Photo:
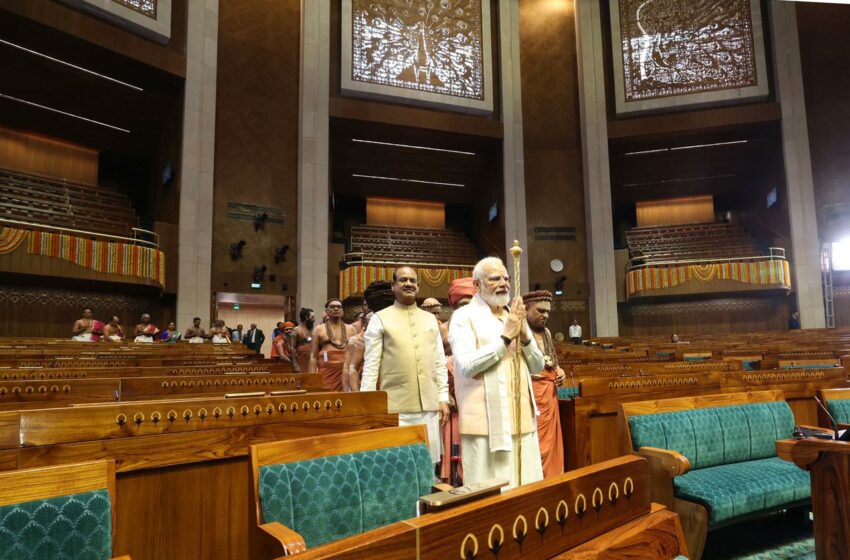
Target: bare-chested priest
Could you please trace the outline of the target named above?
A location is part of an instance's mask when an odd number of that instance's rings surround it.
[[[94,321],[92,309],[86,307],[83,311],[83,316],[75,322],[72,328],[72,339],[78,341],[92,341],[92,326]]]
[[[328,301],[325,306],[327,318],[322,325],[317,325],[313,331],[310,363],[308,371],[321,373],[323,386],[333,391],[343,391],[342,373],[345,357],[345,349],[348,339],[356,334],[354,327],[343,322],[343,306],[341,300],[336,298]]]
[[[542,371],[532,373],[533,388],[538,409],[537,427],[544,478],[552,478],[564,472],[564,451],[558,404],[557,389],[565,381],[565,371],[558,366],[558,360],[551,334],[546,326],[551,310],[553,296],[551,292],[543,290],[526,293],[523,297],[527,312],[527,319],[539,347],[544,354],[544,367]]]
[[[511,487],[541,480],[543,476],[535,419],[537,411],[532,390],[531,372],[537,373],[544,369],[544,357],[537,345],[526,320],[526,310],[521,297],[510,302],[510,279],[502,260],[489,256],[478,262],[473,271],[473,281],[478,291],[469,304],[455,311],[450,323],[449,334],[455,366],[455,386],[459,412],[464,483],[468,485],[492,479],[508,480]],[[519,399],[519,418],[515,412],[515,397]],[[514,389],[514,381],[519,381],[519,390]]]
[[[309,372],[310,360],[312,345],[312,341],[315,319],[315,314],[313,310],[308,308],[301,308],[299,313],[300,323],[296,328],[292,330],[288,344],[293,353],[292,367],[294,372]]]

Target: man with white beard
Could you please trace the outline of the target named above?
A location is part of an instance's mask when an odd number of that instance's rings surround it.
[[[478,291],[470,303],[454,312],[449,329],[449,338],[455,365],[455,385],[459,414],[464,484],[472,484],[495,478],[509,481],[509,488],[543,479],[538,437],[536,431],[536,410],[530,373],[541,371],[544,366],[544,357],[537,345],[527,323],[525,306],[521,298],[517,298],[510,304],[510,279],[502,260],[489,256],[478,262],[473,271],[473,282]],[[519,363],[519,382],[520,414],[517,422],[515,409],[514,366]],[[518,461],[521,465],[521,479],[517,480]],[[518,361],[514,357],[518,344],[520,353]]]

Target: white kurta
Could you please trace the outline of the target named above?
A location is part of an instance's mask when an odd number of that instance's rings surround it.
[[[449,335],[455,366],[455,385],[460,415],[464,482],[475,483],[492,478],[508,479],[511,487],[517,485],[516,474],[517,461],[522,462],[521,484],[542,480],[542,468],[535,422],[536,410],[530,372],[543,370],[544,358],[526,324],[529,344],[521,349],[521,374],[526,378],[529,404],[532,410],[525,412],[532,415],[532,425],[517,435],[512,424],[512,403],[509,397],[511,378],[513,374],[513,356],[501,338],[505,318],[496,315],[477,293],[470,304],[456,311],[451,321]],[[521,460],[517,451],[518,446],[522,447]]]

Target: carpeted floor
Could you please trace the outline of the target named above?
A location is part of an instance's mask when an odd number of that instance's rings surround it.
[[[703,556],[703,560],[815,560],[814,550],[813,525],[808,516],[808,511],[796,509],[709,532]]]

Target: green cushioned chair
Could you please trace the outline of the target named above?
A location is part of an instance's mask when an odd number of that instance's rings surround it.
[[[559,387],[557,390],[557,398],[560,400],[569,400],[579,396],[579,389],[576,387],[569,386],[567,387]]]
[[[306,440],[290,440],[252,446],[252,467],[259,533],[252,548],[252,557],[272,557],[306,548],[311,548],[376,529],[416,516],[419,497],[432,493],[434,470],[423,425],[381,430],[373,430],[317,437]]]
[[[840,428],[844,429],[850,427],[850,389],[835,388],[837,389],[825,389],[817,391],[817,396],[825,405],[831,415]],[[820,408],[818,408],[818,425],[825,428],[830,428],[831,424],[829,420]]]
[[[625,422],[629,440],[625,445],[649,459],[655,475],[669,481],[669,495],[652,498],[680,512],[688,503],[701,505],[707,530],[718,528],[746,518],[808,503],[811,499],[811,485],[808,473],[776,457],[775,440],[792,438],[795,425],[794,417],[781,392],[767,391],[747,394],[683,398],[621,405],[621,422]],[[723,406],[710,406],[713,402]]]
[[[112,558],[113,512],[112,497],[114,493],[115,478],[114,465],[110,460],[42,468],[18,470],[0,473],[0,560],[107,560]]]

